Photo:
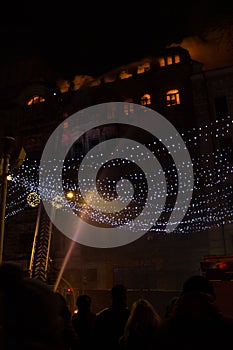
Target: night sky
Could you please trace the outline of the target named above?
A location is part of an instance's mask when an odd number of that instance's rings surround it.
[[[156,54],[159,49],[174,42],[179,43],[184,37],[201,33],[209,26],[221,26],[225,19],[232,20],[233,8],[233,2],[228,0],[217,2],[201,0],[183,2],[177,1],[144,2],[140,3],[118,2],[110,2],[104,5],[99,2],[95,3],[73,1],[51,2],[42,0],[36,4],[25,0],[16,4],[6,3],[1,11],[0,29],[1,47],[1,61],[8,55],[15,58],[22,57],[30,52],[36,51],[46,58],[60,74],[69,76],[75,73],[97,76],[119,66]]]

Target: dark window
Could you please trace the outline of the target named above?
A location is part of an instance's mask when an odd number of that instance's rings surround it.
[[[135,289],[142,288],[148,289],[151,288],[157,288],[156,277],[156,270],[154,266],[139,266],[137,267],[123,267],[115,268],[114,271],[114,282],[117,283],[121,283],[125,284],[129,288]]]
[[[89,268],[91,269],[87,269],[84,274],[84,279],[86,279],[86,281],[91,282],[96,282],[97,280],[97,269],[93,268]]]
[[[219,96],[215,98],[215,102],[216,118],[219,119],[223,119],[228,118],[229,114],[227,102],[226,96]]]

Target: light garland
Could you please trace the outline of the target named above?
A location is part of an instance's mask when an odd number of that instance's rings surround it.
[[[181,135],[190,151],[194,169],[194,191],[191,203],[185,216],[175,232],[197,232],[227,224],[233,223],[233,186],[229,183],[229,179],[233,174],[233,168],[229,158],[233,159],[233,148],[222,149],[216,146],[214,153],[209,153],[199,147],[202,142],[216,142],[221,138],[232,136],[232,121],[230,117],[226,119],[213,122],[191,129]],[[122,219],[120,214],[112,215],[99,214],[98,210],[94,210],[83,202],[78,186],[72,178],[71,174],[77,174],[83,158],[83,154],[78,157],[68,157],[64,163],[62,159],[64,183],[60,185],[60,188],[56,188],[58,180],[52,170],[48,172],[46,190],[38,188],[39,167],[46,166],[37,161],[26,158],[20,168],[10,174],[13,179],[9,182],[6,209],[6,217],[10,217],[28,208],[27,197],[30,192],[39,193],[43,190],[43,196],[49,200],[53,199],[54,206],[66,210],[72,208],[75,213],[97,224],[110,226],[127,224],[127,220],[133,220],[141,209],[139,202],[145,200],[146,183],[147,175],[139,172],[124,174],[124,178],[128,176],[129,180],[136,185],[137,201],[133,201],[133,205],[127,207],[124,213],[127,217]],[[163,214],[170,215],[174,207],[168,203],[177,195],[177,174],[175,164],[168,164],[166,168],[166,179],[174,179],[167,192],[159,189],[153,196],[166,196],[168,201]],[[118,181],[107,177],[103,181],[97,180],[99,190],[109,202],[114,197],[114,189]],[[115,173],[123,166],[130,165],[130,159],[125,158],[123,153],[121,160],[114,160],[103,166],[104,169],[115,168]],[[97,169],[102,165],[98,163],[98,156],[94,159],[86,155],[91,166]],[[68,198],[64,201],[59,200],[61,193],[66,193],[70,190],[76,195],[72,198]],[[162,159],[165,153],[169,155],[169,150],[160,147],[155,153]],[[152,232],[160,232],[164,224],[159,222],[157,226],[151,229]],[[158,140],[148,144],[148,148],[156,147]],[[151,216],[150,207],[142,220],[147,220],[147,216]],[[144,154],[140,153],[137,160],[140,167],[140,160],[144,158]],[[185,193],[189,187],[184,186],[179,189]],[[171,146],[178,151],[181,146],[175,144]],[[86,183],[91,186],[90,179],[85,178]],[[186,164],[183,164],[183,173],[185,176]],[[55,158],[50,164],[57,164]],[[199,155],[200,151],[207,152]],[[131,194],[126,192],[125,197]],[[207,190],[203,194],[203,188]]]

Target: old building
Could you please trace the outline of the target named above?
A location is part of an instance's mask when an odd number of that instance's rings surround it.
[[[1,88],[4,92],[1,104],[1,114],[4,126],[3,133],[13,135],[17,141],[17,147],[12,156],[12,160],[18,156],[21,146],[26,151],[26,157],[20,167],[11,167],[12,179],[8,185],[3,259],[9,261],[18,261],[30,274],[37,273],[37,277],[47,280],[52,285],[56,284],[63,288],[72,288],[75,292],[95,290],[99,291],[109,289],[114,282],[124,282],[130,289],[169,290],[176,290],[180,288],[184,278],[193,273],[200,273],[200,259],[206,254],[233,254],[232,223],[233,215],[232,198],[232,163],[233,66],[221,67],[211,70],[204,70],[201,62],[193,60],[188,51],[180,46],[166,48],[156,57],[149,57],[107,73],[100,77],[76,76],[72,81],[56,79],[46,66],[39,71],[39,75],[29,79],[18,78],[18,83],[12,86],[8,80],[4,82]],[[125,102],[125,116],[132,114],[134,104],[147,107],[161,114],[174,126],[185,142],[193,163],[194,185],[192,200],[184,218],[174,231],[167,234],[161,230],[150,230],[138,239],[126,245],[108,248],[99,248],[77,243],[58,230],[48,218],[38,197],[29,193],[38,194],[38,177],[41,155],[48,139],[55,129],[60,125],[62,132],[57,142],[66,143],[70,135],[66,133],[71,115],[88,107],[111,102]],[[69,154],[73,166],[81,161],[83,156],[95,145],[121,133],[122,129],[110,124],[92,128],[76,141]],[[138,139],[141,143],[149,143],[148,135],[141,133]],[[170,197],[177,196],[175,181],[170,188]],[[73,177],[67,162],[67,177]],[[166,214],[171,214],[172,206],[168,207]],[[68,194],[69,182],[65,190]],[[24,72],[25,68],[18,71]]]

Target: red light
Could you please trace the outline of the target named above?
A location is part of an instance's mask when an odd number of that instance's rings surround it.
[[[225,263],[219,263],[218,267],[220,268],[218,269],[226,269],[227,268],[227,264]]]
[[[67,288],[67,292],[71,293],[72,291],[72,289],[71,288]]]

